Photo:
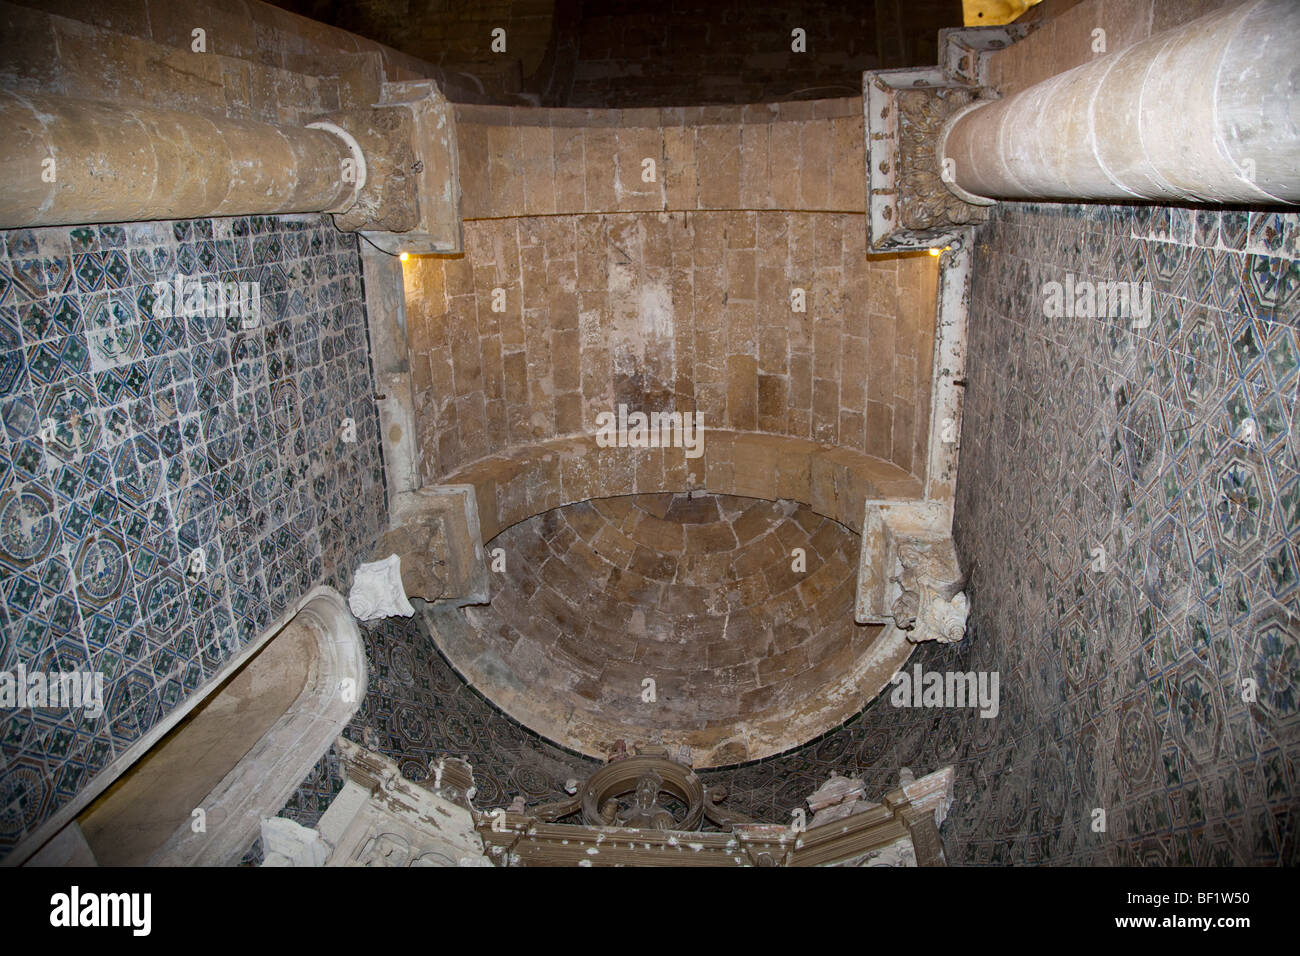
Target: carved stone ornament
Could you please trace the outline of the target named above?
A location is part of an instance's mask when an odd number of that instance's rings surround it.
[[[944,124],[952,114],[975,100],[977,91],[968,87],[940,87],[897,90],[899,172],[897,210],[898,226],[909,231],[944,230],[950,227],[981,222],[988,218],[987,208],[965,202],[950,191],[944,183],[937,148]]]
[[[943,542],[923,542],[915,540],[904,540],[897,549],[896,570],[888,592],[892,597],[891,611],[896,627],[908,632],[909,639],[915,642],[931,640],[941,643],[956,643],[964,638],[969,607],[968,599],[960,589],[962,584],[952,556]]]
[[[904,768],[899,786],[868,802],[860,780],[835,775],[807,800],[816,816],[806,824],[758,824],[716,811],[723,795],[707,789],[690,768],[657,754],[639,754],[615,761],[593,774],[570,801],[530,809],[475,809],[472,768],[462,760],[444,757],[431,766],[428,780],[418,783],[405,779],[394,761],[340,737],[335,742],[346,784],[313,829],[284,818],[263,819],[264,866],[634,866],[641,865],[716,866],[945,866],[940,827],[953,800],[953,767],[947,767],[918,779]],[[698,825],[706,817],[722,828],[720,832],[677,828]],[[566,816],[579,818],[577,823],[552,822]]]
[[[931,641],[954,643],[963,640],[970,603],[962,590],[965,582],[950,534],[945,529],[943,520],[921,503],[898,502],[887,505],[868,504],[865,510],[855,618],[860,623],[892,624],[912,643]]]
[[[362,564],[358,567],[348,599],[349,608],[359,620],[368,621],[390,616],[410,617],[414,615],[414,608],[407,599],[402,580],[399,555],[394,554],[380,561]]]
[[[864,799],[862,781],[835,775],[807,801],[816,816],[807,822],[801,807],[790,824],[751,823],[717,811],[722,794],[705,789],[689,768],[659,754],[641,753],[611,762],[587,780],[573,799],[516,812],[494,810],[479,814],[478,833],[498,866],[625,866],[648,865],[703,866],[941,866],[945,864],[939,828],[952,799],[953,768],[947,767],[919,779],[901,773],[900,786],[871,801]],[[721,830],[666,828],[668,815],[682,828],[701,813]],[[558,822],[576,816],[581,823]]]
[[[430,768],[429,779],[420,784],[403,778],[395,762],[341,737],[335,743],[345,776],[345,785],[313,829],[280,817],[262,820],[263,866],[356,866],[379,867],[492,866],[476,829],[471,802],[473,794],[472,769],[464,761],[445,757]]]
[[[835,775],[807,800],[816,816],[808,825],[758,824],[716,810],[722,794],[708,790],[690,768],[659,754],[639,754],[612,762],[591,776],[570,801],[530,809],[476,809],[472,767],[460,758],[442,758],[430,767],[429,779],[419,783],[406,779],[394,761],[341,737],[335,742],[346,783],[314,828],[279,817],[262,820],[264,866],[615,866],[658,865],[699,866],[943,866],[945,861],[939,829],[953,800],[953,767],[947,767],[918,779],[904,768],[899,785],[873,801],[864,800],[862,781]],[[697,829],[704,817],[718,825],[722,832]],[[565,824],[552,821],[578,815],[580,822]]]
[[[865,785],[861,779],[846,777],[833,772],[828,781],[806,799],[809,809],[813,811],[812,827],[847,817],[862,810],[879,805],[864,799]]]
[[[526,812],[539,820],[556,821],[579,812],[585,825],[592,826],[682,831],[699,830],[705,818],[722,828],[749,821],[720,807],[726,791],[708,791],[691,768],[660,753],[642,753],[613,761],[590,776],[570,799],[540,806]]]
[[[938,66],[868,71],[864,75],[864,108],[868,189],[868,248],[874,252],[941,247],[954,244],[959,227],[987,220],[986,204],[968,201],[947,186],[952,171],[944,169],[939,156],[945,123],[956,113],[991,92],[987,89],[987,54],[1008,45],[1027,31],[1021,27],[989,27],[942,30]]]

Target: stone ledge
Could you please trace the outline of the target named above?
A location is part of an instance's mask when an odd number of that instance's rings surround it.
[[[599,448],[593,435],[572,436],[519,446],[464,466],[444,478],[441,483],[473,485],[478,505],[481,543],[486,543],[503,530],[529,517],[578,501],[634,494],[699,490],[745,497],[796,500],[860,534],[865,500],[922,498],[921,482],[891,463],[852,450],[787,436],[710,429],[705,431],[702,457],[688,460],[681,449]]]

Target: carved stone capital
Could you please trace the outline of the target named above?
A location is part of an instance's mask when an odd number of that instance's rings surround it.
[[[928,641],[951,643],[963,640],[969,603],[963,591],[964,580],[953,543],[941,513],[922,502],[900,502],[888,504],[866,504],[859,570],[856,620],[860,623],[892,624],[913,643]]]
[[[918,234],[933,230],[945,231],[951,227],[982,222],[988,217],[986,207],[965,202],[950,191],[945,183],[938,149],[944,126],[950,116],[976,100],[978,91],[971,88],[941,86],[904,89],[895,92],[894,100],[898,115],[898,147],[896,161],[899,165],[897,200],[897,222],[900,229]]]
[[[401,557],[402,581],[407,595],[433,603],[445,602],[455,606],[486,602],[488,598],[487,570],[484,564],[474,488],[467,485],[439,485],[399,494],[394,500],[389,529],[376,545],[377,553],[395,553]]]
[[[312,126],[332,133],[345,141],[354,152],[353,166],[341,173],[345,182],[357,182],[354,198],[344,211],[335,211],[335,224],[344,231],[360,231],[368,240],[391,255],[403,251],[420,254],[457,253],[464,248],[459,206],[459,176],[454,109],[432,80],[384,83],[379,102],[368,108],[350,110],[321,116]]]
[[[977,197],[962,196],[950,189],[951,170],[945,170],[940,159],[944,128],[950,118],[986,95],[985,53],[1008,45],[1025,32],[1023,28],[995,27],[942,31],[940,64],[933,67],[872,71],[864,73],[865,136],[868,171],[868,246],[873,252],[940,247],[957,242],[957,228],[986,220],[988,202],[973,202]]]

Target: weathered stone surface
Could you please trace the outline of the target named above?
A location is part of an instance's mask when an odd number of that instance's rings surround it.
[[[340,228],[359,228],[369,240],[389,253],[432,254],[459,254],[463,249],[461,218],[461,191],[457,132],[453,108],[436,84],[430,80],[415,80],[384,84],[380,100],[369,113],[380,127],[393,127],[373,149],[384,175],[383,194],[369,210],[339,223]]]
[[[401,556],[402,581],[407,595],[431,602],[446,601],[454,604],[479,603],[487,599],[486,570],[482,562],[483,552],[479,539],[478,514],[474,488],[467,485],[443,485],[400,494],[394,499],[390,528],[377,544],[376,554],[395,553]]]
[[[1300,160],[1300,130],[1260,104],[1286,102],[1294,96],[1291,65],[1300,57],[1300,8],[1288,0],[1272,0],[1253,4],[1229,4],[1164,32],[1152,28],[1157,19],[1150,13],[1115,22],[1116,38],[1074,69],[1059,73],[1054,63],[1038,83],[956,117],[944,137],[943,162],[951,171],[949,182],[957,195],[995,199],[1279,205],[1300,202],[1300,189],[1294,172]],[[1097,32],[1096,19],[1064,18],[1054,35],[1069,57],[1078,55],[1063,38],[1072,34],[1085,49],[1084,31]],[[1032,56],[1032,46],[1016,56]],[[1201,5],[1181,5],[1203,12]]]
[[[125,107],[54,95],[0,92],[1,161],[15,171],[0,191],[0,228],[262,213],[316,212],[336,208],[351,196],[352,186],[340,181],[340,170],[348,152],[342,141],[320,130],[295,128],[143,106]],[[51,182],[44,162],[53,157],[57,162],[57,178]]]
[[[642,211],[716,209],[792,209],[861,212],[864,208],[862,114],[856,98],[838,98],[805,103],[713,108],[707,123],[689,120],[681,109],[598,110],[534,109],[457,105],[462,167],[475,172],[465,180],[465,218]],[[653,181],[643,179],[643,159],[652,157],[657,164]],[[503,161],[511,154],[523,158],[517,162]]]
[[[338,125],[357,141],[364,156],[365,168],[364,184],[352,206],[334,216],[339,229],[405,233],[415,228],[419,221],[418,170],[415,148],[415,122],[410,111],[401,107],[375,107],[366,109],[327,115],[319,120]]]
[[[466,256],[422,258],[405,263],[412,388],[425,483],[435,483],[477,459],[526,443],[595,431],[597,415],[625,403],[633,410],[697,412],[706,427],[782,435],[839,446],[892,462],[910,475],[924,475],[930,431],[930,387],[934,364],[938,261],[929,256],[867,258],[864,216],[837,212],[699,210],[500,218],[466,221]],[[678,462],[676,476],[705,478],[697,462]],[[638,474],[655,467],[651,455],[637,457]],[[792,310],[793,290],[803,290],[803,312]],[[744,480],[765,481],[770,475],[745,469]]]
[[[867,498],[920,498],[922,484],[892,464],[852,451],[791,437],[706,429],[701,458],[687,459],[681,449],[632,449],[600,448],[593,436],[568,437],[512,448],[508,452],[481,459],[448,475],[445,481],[474,486],[482,539],[485,543],[506,527],[562,504],[620,495],[697,490],[754,497],[794,499],[856,531],[862,526],[863,504]]]
[[[867,502],[860,561],[855,615],[858,622],[887,623],[902,630],[911,642],[935,641],[952,644],[963,640],[969,603],[962,589],[965,584],[950,531],[950,516],[945,506],[919,502]]]
[[[875,252],[941,247],[950,241],[957,227],[986,220],[986,206],[957,197],[944,183],[949,174],[940,159],[945,121],[976,100],[980,88],[956,82],[935,66],[921,69],[870,71],[865,75],[863,106],[866,116],[868,196],[868,245]]]
[[[487,544],[503,564],[490,574],[491,604],[466,611],[473,629],[434,628],[441,648],[461,673],[516,719],[552,739],[598,757],[611,751],[618,739],[690,748],[698,766],[712,766],[777,752],[842,722],[866,702],[859,680],[879,629],[855,625],[852,615],[859,537],[798,503],[725,496],[658,493],[584,501],[516,523]],[[646,699],[646,679],[653,681],[653,700]]]
[[[491,866],[475,827],[472,780],[468,765],[456,759],[442,759],[430,769],[430,782],[421,785],[404,779],[395,763],[342,737],[335,743],[344,764],[347,781],[314,829],[280,818],[263,820],[264,866],[343,866],[406,867]]]

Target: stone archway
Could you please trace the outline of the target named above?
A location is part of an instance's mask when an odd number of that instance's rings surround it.
[[[235,865],[257,837],[262,819],[276,814],[354,714],[366,689],[366,664],[360,630],[339,593],[324,585],[312,592],[296,615],[263,648],[78,817],[78,824],[98,863],[113,865]]]

